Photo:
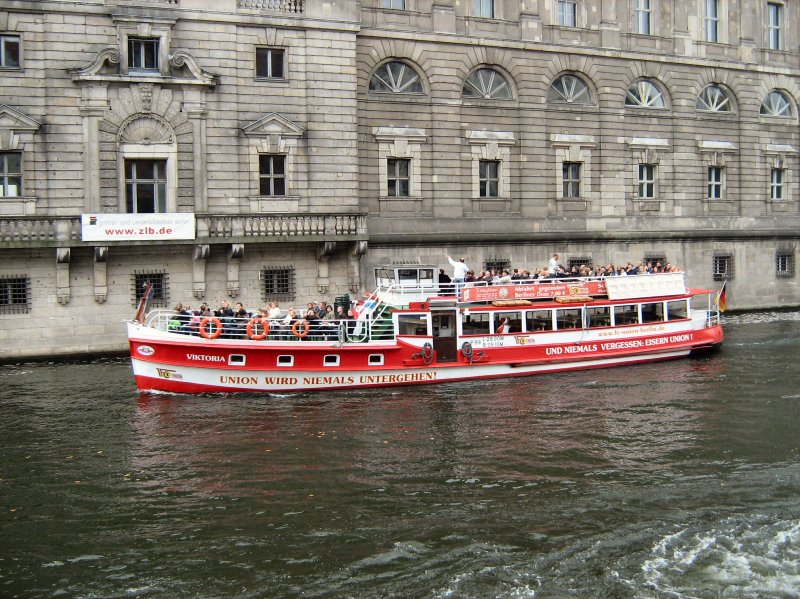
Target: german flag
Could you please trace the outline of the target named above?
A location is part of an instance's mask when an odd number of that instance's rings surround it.
[[[720,313],[725,312],[726,308],[726,288],[727,278],[718,292],[717,297],[717,306]]]

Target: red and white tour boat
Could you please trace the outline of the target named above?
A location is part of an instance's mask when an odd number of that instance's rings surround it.
[[[145,314],[146,300],[141,303],[135,319],[127,323],[133,371],[139,390],[185,393],[224,392],[290,392],[404,385],[508,377],[622,365],[678,358],[718,347],[723,340],[716,290],[685,288],[684,273],[675,273],[562,280],[554,279],[440,289],[433,266],[405,265],[376,268],[377,290],[357,303],[358,318],[338,321],[270,320],[258,316],[241,320],[207,317],[196,323],[177,322],[174,311],[156,310]]]

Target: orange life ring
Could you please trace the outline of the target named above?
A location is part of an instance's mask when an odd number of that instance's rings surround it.
[[[249,339],[256,340],[263,340],[268,336],[270,329],[268,320],[261,317],[254,317],[246,324],[246,333]],[[263,332],[259,334],[253,332],[254,327],[259,324],[262,326]]]
[[[300,338],[304,338],[309,332],[310,328],[310,324],[305,320],[300,320],[295,322],[292,326],[292,332],[296,337]],[[302,324],[303,329],[301,332],[300,330]]]
[[[223,330],[222,324],[219,318],[215,317],[204,317],[199,324],[199,333],[201,337],[208,339],[216,339],[222,334]],[[212,332],[207,332],[206,326],[210,322],[217,328]]]

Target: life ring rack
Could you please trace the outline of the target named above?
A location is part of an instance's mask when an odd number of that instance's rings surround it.
[[[246,326],[246,333],[249,339],[254,340],[263,340],[269,335],[270,329],[268,320],[262,317],[257,316],[250,319]],[[254,330],[257,325],[261,325],[262,329],[262,333],[255,333]]]
[[[206,317],[202,318],[199,324],[198,329],[200,336],[206,339],[216,339],[223,333],[223,325],[219,318],[211,316],[213,317]],[[214,328],[212,332],[207,332],[206,327],[210,322]]]
[[[292,326],[292,333],[297,337],[301,339],[307,336],[310,330],[310,324],[305,320],[297,320]]]

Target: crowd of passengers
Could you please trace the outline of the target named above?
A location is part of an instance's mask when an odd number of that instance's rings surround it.
[[[557,259],[555,264],[538,268],[534,273],[527,269],[499,270],[494,269],[484,270],[477,273],[471,270],[467,271],[464,277],[464,283],[505,284],[537,280],[567,279],[591,277],[625,276],[634,275],[682,272],[679,268],[668,262],[654,261],[639,262],[635,265],[631,262],[627,262],[623,265],[617,266],[612,263],[595,267],[584,265],[573,265],[568,272],[565,267],[557,263]],[[441,283],[447,284],[452,281],[441,268],[439,278]]]
[[[254,334],[258,337],[263,334],[272,339],[295,338],[307,338],[317,340],[337,340],[339,333],[339,323],[344,321],[349,331],[353,329],[352,322],[357,318],[353,310],[340,305],[335,307],[326,301],[310,302],[305,310],[290,308],[286,311],[282,310],[277,302],[273,302],[258,310],[248,310],[239,301],[233,306],[227,301],[222,301],[218,309],[213,310],[204,302],[196,309],[179,303],[175,306],[168,323],[168,330],[185,334],[199,335],[201,323],[205,323],[204,332],[209,336],[214,333],[217,319],[222,328],[220,338],[248,338]]]

